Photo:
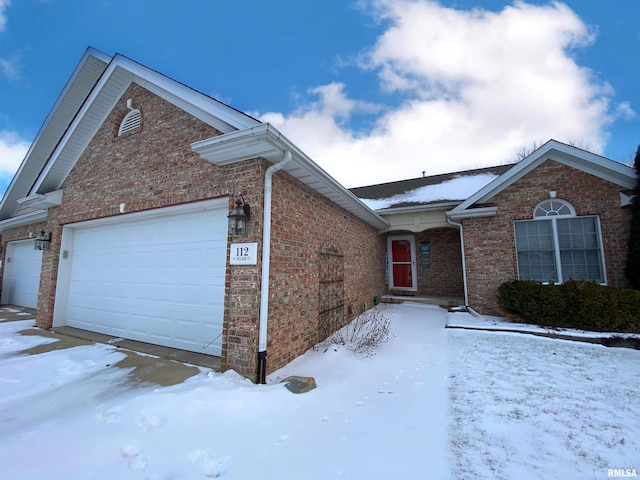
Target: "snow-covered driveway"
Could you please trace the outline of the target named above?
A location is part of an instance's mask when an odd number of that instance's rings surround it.
[[[6,325],[0,335],[0,464],[4,478],[167,479],[225,478],[232,479],[377,479],[474,478],[606,479],[610,468],[640,468],[640,352],[512,334],[443,329],[448,313],[437,307],[403,304],[381,308],[391,320],[395,338],[381,347],[373,358],[361,358],[338,346],[311,351],[269,377],[270,385],[254,385],[231,372],[216,374],[205,371],[177,386],[134,390],[118,386],[120,379],[113,378],[86,404],[68,401],[71,407],[57,410],[42,408],[48,397],[65,404],[65,382],[73,377],[106,378],[110,374],[111,346],[97,346],[94,350],[49,352],[46,358],[22,363],[11,353],[26,348],[19,343],[32,340],[11,333]],[[302,395],[292,394],[275,382],[290,374],[315,376],[319,388]],[[28,412],[37,412],[38,417],[30,421]],[[78,395],[77,389],[69,388],[70,395]]]

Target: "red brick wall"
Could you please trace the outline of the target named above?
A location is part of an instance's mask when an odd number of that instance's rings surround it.
[[[318,330],[319,308],[319,260],[321,247],[329,241],[338,246],[344,256],[344,278],[345,324],[362,311],[373,306],[373,297],[384,293],[384,239],[374,229],[281,170],[273,176],[272,217],[272,239],[267,370],[271,372],[281,367],[310,348],[320,340]]]
[[[248,236],[229,238],[229,242],[257,242],[261,253],[264,176],[267,164],[257,159],[219,167],[199,158],[190,148],[191,143],[221,133],[133,83],[122,97],[83,153],[63,184],[63,204],[50,210],[45,229],[53,232],[51,248],[44,253],[37,322],[39,326],[49,328],[52,324],[61,236],[63,225],[91,219],[120,215],[120,204],[125,203],[127,213],[222,197],[229,197],[235,186],[252,208]],[[268,372],[283,366],[317,342],[318,298],[318,255],[320,247],[327,239],[334,239],[342,246],[345,257],[345,300],[353,315],[372,306],[374,296],[384,292],[383,243],[377,231],[282,171],[274,176],[272,273],[271,277]],[[251,379],[255,378],[257,363],[261,257],[256,266],[229,266],[227,256],[226,295],[223,329],[222,368],[235,370]],[[129,97],[142,113],[142,130],[122,137],[117,136],[118,127],[127,112],[126,101]],[[36,226],[5,232],[3,241],[18,238]]]
[[[428,230],[416,234],[416,250],[418,285],[418,295],[425,296],[464,297],[464,289],[462,269],[462,260],[459,230],[454,228],[439,228]],[[430,263],[428,267],[422,267],[420,248],[421,243],[428,243],[430,247]]]
[[[500,284],[517,279],[517,269],[513,221],[533,218],[533,210],[541,202],[550,198],[549,191],[556,191],[556,197],[570,202],[576,210],[577,215],[600,215],[608,285],[620,287],[628,286],[624,277],[630,219],[630,211],[620,207],[620,187],[607,181],[547,159],[547,161],[490,200],[498,207],[496,216],[463,220],[470,306],[486,314],[498,314],[497,299],[497,290]]]
[[[237,191],[243,193],[247,202],[256,207],[250,226],[249,233],[242,241],[260,241],[262,235],[260,206],[262,199],[264,166],[261,160],[250,160],[222,167],[216,166],[202,159],[191,150],[190,143],[221,134],[217,130],[193,117],[136,84],[132,84],[118,102],[81,156],[63,184],[63,202],[61,206],[50,209],[45,230],[53,232],[51,248],[44,253],[37,321],[39,326],[49,328],[52,324],[62,226],[69,223],[110,216],[120,215],[120,204],[125,203],[127,213],[222,197],[229,197],[236,185]],[[223,330],[228,333],[228,343],[223,342],[222,365],[224,369],[233,368],[243,375],[253,377],[256,368],[255,353],[256,349],[259,293],[258,267],[227,267],[225,283],[229,298],[224,311]],[[117,136],[118,128],[127,111],[126,101],[132,97],[134,106],[142,111],[142,129],[122,137]],[[4,241],[18,236],[25,230],[4,232]],[[239,240],[230,236],[230,242]]]

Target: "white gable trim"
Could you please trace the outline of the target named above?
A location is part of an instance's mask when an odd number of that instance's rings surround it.
[[[451,211],[449,216],[461,218],[460,212],[465,211],[476,203],[485,203],[500,192],[520,179],[544,162],[549,159],[606,180],[625,188],[629,189],[634,187],[636,180],[635,171],[631,168],[609,159],[553,140],[550,140],[541,147],[499,177],[488,184]]]
[[[224,104],[120,55],[116,55],[107,68],[94,89],[80,109],[76,117],[54,152],[31,190],[30,195],[58,189],[94,136],[130,84],[134,82],[204,122],[225,133],[260,124],[256,120]]]
[[[7,218],[15,214],[18,207],[17,200],[28,195],[31,188],[41,173],[43,168],[73,119],[78,109],[82,105],[109,64],[111,57],[92,48],[88,48],[70,77],[38,132],[17,172],[14,176],[0,204],[0,218]]]

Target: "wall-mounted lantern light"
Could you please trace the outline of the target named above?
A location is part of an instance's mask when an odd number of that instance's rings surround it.
[[[46,233],[43,229],[35,239],[34,245],[34,249],[39,250],[43,250],[47,249],[50,244],[51,240],[51,233]]]
[[[250,205],[244,202],[244,199],[242,195],[237,195],[235,200],[236,206],[232,210],[228,217],[229,225],[229,233],[232,235],[247,235],[247,224],[250,217]]]

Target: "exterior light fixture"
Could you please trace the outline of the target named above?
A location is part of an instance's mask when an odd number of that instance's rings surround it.
[[[51,233],[47,233],[46,234],[44,230],[42,230],[39,235],[35,238],[34,247],[35,250],[42,250],[40,251],[47,249],[50,244],[51,240]]]
[[[244,202],[244,199],[242,195],[236,195],[235,206],[228,217],[229,233],[232,235],[247,235],[247,223],[250,217],[250,205]]]

